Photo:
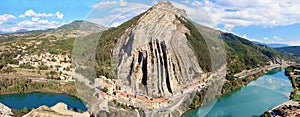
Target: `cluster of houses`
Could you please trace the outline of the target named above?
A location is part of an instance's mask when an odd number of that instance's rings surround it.
[[[63,73],[66,71],[69,71],[71,68],[71,59],[66,55],[56,54],[52,54],[47,52],[39,55],[30,55],[26,54],[23,56],[19,55],[15,58],[13,59],[18,60],[18,64],[17,66],[29,65],[35,68],[38,68],[42,66],[47,66],[47,70],[51,71],[55,71],[56,73],[60,73],[58,77],[59,77],[60,80],[64,80],[69,81],[73,80],[72,76]],[[16,67],[16,65],[13,66]]]
[[[168,99],[164,98],[150,98],[146,96],[137,94],[135,95],[129,93],[123,92],[125,91],[120,90],[120,88],[116,83],[111,80],[104,77],[104,76],[100,76],[102,77],[95,79],[95,82],[103,88],[104,88],[108,89],[106,93],[102,93],[98,94],[102,97],[106,97],[108,99],[113,100],[117,99],[118,101],[119,99],[124,100],[133,104],[139,104],[144,106],[145,107],[154,109],[164,107],[168,105]],[[185,92],[188,90],[193,90],[197,89],[200,90],[206,86],[206,83],[204,82],[196,82],[182,89],[181,93]],[[127,105],[129,104],[124,103]]]

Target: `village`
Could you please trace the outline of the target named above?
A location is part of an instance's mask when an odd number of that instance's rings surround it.
[[[99,95],[100,98],[105,98],[110,100],[111,101],[116,100],[120,103],[122,103],[128,106],[139,107],[145,108],[148,109],[160,109],[172,105],[172,103],[176,103],[176,99],[182,100],[177,97],[180,97],[189,93],[191,93],[191,91],[199,91],[203,89],[206,85],[206,83],[204,82],[197,82],[190,85],[184,88],[170,99],[164,98],[165,97],[156,98],[145,96],[147,95],[136,93],[138,94],[131,94],[129,93],[120,86],[118,85],[113,81],[104,77],[105,76],[101,76],[101,77],[95,79],[95,83],[105,92],[100,92]]]
[[[34,80],[44,80],[48,79],[57,80],[65,82],[75,81],[72,76],[65,73],[66,71],[70,71],[72,66],[70,57],[68,55],[56,54],[52,54],[48,52],[46,52],[39,55],[35,54],[34,55],[24,54],[23,56],[19,54],[12,60],[18,60],[17,64],[9,64],[7,65],[17,70],[15,74],[25,75],[26,76],[32,76],[34,77],[30,77],[33,79],[38,76],[41,78],[37,79]],[[19,49],[23,49],[23,52],[25,52],[26,47],[19,47]],[[29,71],[33,72],[32,74],[28,73],[24,73],[24,71]],[[46,78],[43,77],[46,76]]]

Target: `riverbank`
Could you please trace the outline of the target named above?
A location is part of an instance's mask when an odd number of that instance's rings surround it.
[[[290,101],[287,101],[273,108],[261,115],[261,117],[266,117],[277,116],[275,117],[279,116],[283,116],[290,117],[288,116],[296,117],[300,116],[300,103],[298,101],[292,100],[288,100]]]
[[[298,101],[300,101],[300,65],[293,65],[295,66],[290,66],[286,68],[286,73],[285,73],[288,77],[289,75],[289,78],[291,82],[294,89],[292,93],[291,91],[290,99]]]
[[[266,117],[273,115],[271,116],[290,116],[288,115],[300,116],[300,90],[299,92],[300,86],[300,66],[298,65],[293,65],[286,68],[285,69],[285,75],[289,77],[290,80],[293,87],[293,90],[290,95],[290,100],[275,107],[266,112],[261,116]]]
[[[263,68],[261,68],[261,70],[256,69],[248,70],[248,72],[242,71],[244,72],[239,73],[238,72],[238,76],[230,76],[227,75],[221,91],[221,92],[216,98],[223,96],[229,93],[237,90],[248,84],[264,74],[277,67],[279,66],[277,65],[273,65],[275,66],[267,66]],[[189,110],[183,113],[183,114],[189,112],[194,109],[201,107],[203,104],[202,105],[204,95],[205,95],[207,89],[203,89],[202,91],[196,93],[196,97],[193,99],[193,103],[189,106]],[[241,77],[237,77],[240,76],[242,76],[242,79]]]
[[[1,78],[0,81],[0,86],[3,86],[1,87],[0,88],[0,93],[1,95],[8,94],[28,93],[37,92],[56,93],[62,93],[77,97],[78,99],[79,97],[79,96],[77,92],[76,87],[74,82],[68,82],[64,84],[53,82],[42,82],[32,81],[31,79],[25,78]]]
[[[243,116],[247,117],[254,116],[258,116],[273,107],[284,102],[288,101],[289,95],[293,88],[288,78],[284,73],[283,69],[278,70],[279,68],[273,69],[255,80],[239,89],[224,95],[200,107],[185,114],[183,117],[200,116],[204,115],[214,117],[224,116],[237,117]]]
[[[50,107],[54,106],[55,105],[60,102],[62,102],[69,106],[68,107],[69,110],[73,110],[77,112],[87,111],[88,109],[80,99],[73,96],[70,96],[66,94],[62,94],[42,93],[24,93],[22,94],[14,94],[0,95],[0,103],[2,103],[8,107],[11,108],[14,115],[23,115],[29,112],[30,110],[35,109],[43,105]]]

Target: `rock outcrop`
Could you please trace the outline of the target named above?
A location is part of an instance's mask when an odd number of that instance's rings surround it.
[[[113,58],[115,65],[116,77],[118,78],[117,83],[121,85],[124,91],[134,94],[143,94],[151,97],[170,96],[180,91],[183,87],[200,80],[201,75],[203,72],[199,66],[197,59],[191,46],[190,46],[186,36],[190,31],[186,26],[179,21],[177,17],[186,17],[185,11],[173,7],[171,3],[167,2],[160,2],[145,12],[141,18],[139,19],[137,24],[129,28],[117,41],[113,53]]]
[[[13,114],[11,110],[11,109],[4,105],[5,104],[0,103],[0,117],[8,117],[13,116]]]
[[[67,105],[63,103],[57,103],[57,104],[50,108],[46,106],[41,106],[36,109],[34,109],[30,112],[23,116],[24,117],[90,117],[90,114],[87,112],[81,113],[72,111],[67,109]]]

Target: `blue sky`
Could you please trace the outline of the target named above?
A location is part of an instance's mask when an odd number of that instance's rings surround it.
[[[248,39],[268,43],[282,43],[292,45],[300,45],[300,0],[217,0],[173,0],[172,2],[174,6],[186,10],[189,17],[196,22],[228,32],[231,32]],[[83,19],[107,26],[117,26],[123,22],[144,11],[154,4],[158,2],[158,0],[0,0],[0,32],[13,32],[22,29],[35,30],[40,29],[55,28],[68,23],[74,20],[83,20]]]

